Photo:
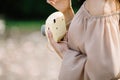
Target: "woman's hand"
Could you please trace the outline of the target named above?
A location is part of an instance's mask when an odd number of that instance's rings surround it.
[[[68,50],[67,42],[66,41],[62,41],[58,43],[54,41],[53,36],[50,30],[48,30],[48,38],[50,43],[53,48],[61,58],[63,58],[63,54]]]
[[[71,0],[47,0],[47,4],[48,3],[58,10],[64,13],[66,11],[70,9],[71,7]]]

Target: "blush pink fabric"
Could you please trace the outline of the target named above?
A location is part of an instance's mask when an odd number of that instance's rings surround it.
[[[120,42],[119,17],[120,13],[118,10],[118,12],[105,15],[96,16],[92,16],[86,9],[83,4],[79,10],[74,17],[71,23],[70,27],[68,31],[68,45],[70,49],[65,53],[62,64],[59,77],[59,80],[110,80],[115,77],[117,76],[120,71]]]

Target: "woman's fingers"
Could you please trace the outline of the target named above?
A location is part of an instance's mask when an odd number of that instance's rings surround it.
[[[47,4],[48,3],[52,5],[55,5],[56,0],[47,0]]]
[[[50,44],[56,49],[57,45],[58,44],[54,41],[53,36],[50,30],[48,30],[48,36]]]
[[[53,36],[50,30],[48,30],[47,33],[48,33],[48,37],[49,41],[53,48],[58,54],[61,58],[63,58],[63,54],[60,54],[63,52],[67,50],[68,49],[67,45],[67,41],[62,41],[59,43],[55,42],[55,39],[54,41]]]
[[[59,44],[55,42],[53,38],[53,36],[50,30],[48,30],[48,33],[47,31],[49,40],[50,43],[54,49],[58,54],[62,59],[62,54],[61,56],[59,48],[58,45]]]

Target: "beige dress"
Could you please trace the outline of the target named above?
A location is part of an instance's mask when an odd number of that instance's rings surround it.
[[[68,45],[70,49],[66,52],[63,59],[62,66],[60,71],[59,80],[111,80],[111,79],[116,77],[120,71],[120,42],[119,17],[120,14],[119,11],[115,13],[113,13],[106,15],[97,16],[93,16],[85,9],[84,4],[82,6],[76,14],[73,19],[70,26],[68,33]]]

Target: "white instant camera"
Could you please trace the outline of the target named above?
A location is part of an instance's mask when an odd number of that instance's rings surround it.
[[[64,37],[66,33],[66,29],[65,18],[62,12],[55,12],[51,14],[47,19],[45,25],[45,32],[47,36],[47,32],[48,28],[49,28],[53,35],[53,38],[55,41],[56,42],[62,41],[60,40],[64,38],[62,37]],[[48,39],[48,41],[49,41],[49,40]]]

